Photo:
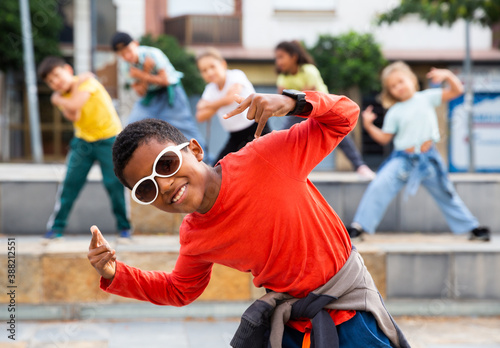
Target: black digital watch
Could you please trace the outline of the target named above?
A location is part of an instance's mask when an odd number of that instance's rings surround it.
[[[294,115],[300,115],[303,111],[306,105],[306,98],[305,100],[306,95],[305,93],[297,90],[289,89],[284,89],[282,93],[282,95],[284,95],[296,100],[296,105],[294,109],[287,113],[287,116]]]

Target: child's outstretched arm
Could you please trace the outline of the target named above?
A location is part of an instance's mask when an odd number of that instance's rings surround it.
[[[463,86],[461,82],[456,75],[447,69],[440,69],[432,68],[428,74],[427,72],[427,78],[431,79],[432,82],[438,84],[444,81],[448,82],[449,88],[443,89],[442,100],[444,103],[459,96],[463,93]]]
[[[181,254],[177,260],[175,269],[170,273],[158,271],[144,271],[127,265],[117,260],[115,251],[109,244],[95,225],[91,227],[92,237],[89,247],[88,258],[91,264],[101,276],[100,287],[107,292],[121,296],[150,302],[159,305],[168,305],[181,306],[189,304],[202,294],[210,279],[212,268],[212,263],[201,262],[195,258]]]
[[[298,180],[306,180],[311,171],[326,157],[355,126],[359,115],[359,109],[358,105],[346,97],[306,90],[304,110],[300,111],[292,111],[298,115],[309,120],[295,125],[288,130],[273,132],[247,145],[250,151],[255,151],[271,165],[278,164],[280,173]],[[268,119],[273,116],[283,116],[295,108],[297,103],[295,98],[281,95],[253,94],[241,102],[240,106],[226,116],[227,117],[237,114],[248,108],[247,118],[255,120],[258,124],[256,136],[260,135]]]
[[[381,145],[385,145],[389,143],[393,138],[395,134],[386,133],[376,126],[373,123],[378,116],[373,112],[373,107],[374,106],[370,105],[362,112],[363,126],[370,136],[374,140]]]
[[[204,122],[208,120],[214,116],[218,109],[224,106],[229,105],[235,102],[235,95],[241,93],[242,88],[242,84],[234,84],[230,86],[225,96],[217,100],[211,101],[204,99],[200,99],[197,105],[196,118],[198,122]]]

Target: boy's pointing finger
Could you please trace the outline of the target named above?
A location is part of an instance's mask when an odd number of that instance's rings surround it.
[[[244,100],[241,96],[237,96],[238,98],[235,97],[235,101],[239,103],[240,105],[236,108],[222,117],[225,119],[227,119],[238,114],[239,114],[245,110],[251,103],[253,96],[253,94],[251,95],[245,99]]]
[[[94,249],[98,247],[98,240],[97,233],[98,229],[95,225],[90,228],[90,229],[92,236],[89,247],[89,250]]]
[[[92,234],[92,238],[90,244],[89,249],[94,249],[102,245],[106,245],[108,244],[107,242],[100,231],[97,226],[93,225],[90,229]]]

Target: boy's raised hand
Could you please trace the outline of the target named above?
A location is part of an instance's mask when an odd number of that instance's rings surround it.
[[[92,238],[89,247],[88,258],[91,264],[102,277],[106,279],[113,279],[116,271],[116,251],[110,247],[109,243],[105,240],[102,234],[98,228],[95,225],[91,227]]]
[[[450,70],[446,69],[438,69],[433,67],[426,75],[426,77],[432,81],[432,83],[436,84],[440,84],[452,74]]]
[[[373,107],[374,106],[370,105],[362,112],[363,123],[366,125],[367,124],[372,124],[375,120],[377,117],[377,116],[373,111]]]
[[[255,137],[258,138],[261,134],[269,118],[273,116],[277,117],[284,116],[289,112],[295,108],[296,102],[294,99],[283,95],[275,94],[252,94],[245,99],[238,95],[235,96],[235,101],[240,104],[236,109],[223,116],[226,119],[241,113],[248,108],[247,117],[249,120],[253,120],[258,123],[258,125],[255,133]]]

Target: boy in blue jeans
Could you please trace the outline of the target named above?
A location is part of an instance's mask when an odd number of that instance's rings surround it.
[[[377,142],[384,145],[394,140],[394,151],[380,169],[375,179],[371,182],[361,200],[352,223],[348,229],[351,238],[359,237],[365,232],[373,234],[381,220],[387,207],[400,190],[406,185],[405,195],[414,195],[421,183],[432,196],[441,210],[452,232],[456,234],[468,233],[471,240],[490,241],[490,230],[480,225],[461,199],[448,178],[446,169],[440,156],[434,145],[440,138],[435,107],[462,94],[463,88],[459,79],[448,69],[433,69],[426,75],[435,83],[448,82],[449,88],[436,88],[419,91],[417,77],[404,62],[395,62],[384,69],[381,76],[383,89],[381,97],[383,106],[389,109],[385,117],[383,129],[376,127],[373,123],[376,117],[370,106],[363,113],[363,124],[369,135]]]
[[[182,73],[177,71],[163,52],[157,48],[139,45],[129,34],[122,32],[116,32],[111,41],[112,48],[125,63],[130,75],[134,80],[131,86],[140,97],[133,107],[128,120],[128,124],[148,118],[160,119],[168,122],[178,129],[189,139],[196,138],[204,148],[205,143],[190,109],[188,98],[181,83]]]

